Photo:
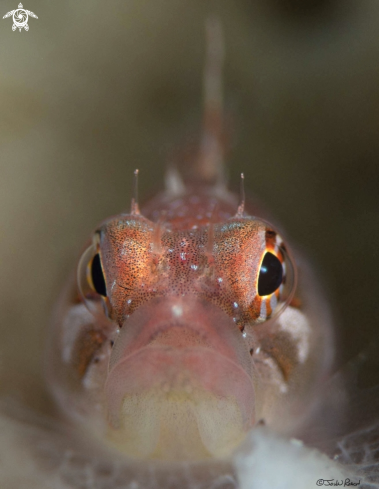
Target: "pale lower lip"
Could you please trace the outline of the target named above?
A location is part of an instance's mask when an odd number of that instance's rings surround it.
[[[172,444],[178,443],[184,451],[183,440],[162,443],[162,433],[172,430],[171,438],[183,437],[186,418],[195,420],[203,448],[212,456],[223,453],[223,445],[233,445],[254,424],[254,394],[250,358],[240,332],[230,317],[214,306],[200,301],[196,298],[184,298],[171,297],[149,303],[134,314],[124,324],[111,356],[110,367],[105,389],[111,430],[125,432],[125,445],[135,449],[144,457],[158,452],[166,458]],[[140,425],[139,431],[132,435],[133,440],[130,444],[126,438],[132,432],[136,423]],[[166,419],[169,410],[172,419]],[[141,412],[147,409],[141,420]],[[184,422],[177,422],[181,416]]]

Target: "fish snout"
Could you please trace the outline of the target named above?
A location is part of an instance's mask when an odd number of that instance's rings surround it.
[[[239,330],[233,320],[217,307],[191,296],[175,297],[154,300],[143,306],[125,321],[112,351],[105,391],[110,424],[109,437],[118,447],[132,456],[143,458],[182,459],[199,459],[226,455],[241,441],[254,422],[254,391],[250,356]]]

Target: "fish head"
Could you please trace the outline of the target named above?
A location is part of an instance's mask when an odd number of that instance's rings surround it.
[[[78,276],[82,297],[94,317],[106,316],[116,329],[103,380],[103,408],[107,421],[107,439],[129,455],[145,458],[185,459],[223,456],[231,451],[257,422],[257,395],[261,390],[261,374],[252,360],[252,351],[258,347],[259,337],[253,333],[247,336],[245,331],[277,317],[291,300],[295,289],[295,267],[282,240],[269,224],[256,218],[235,217],[181,229],[169,222],[154,222],[140,215],[127,214],[108,220],[96,231],[92,243],[81,259]]]

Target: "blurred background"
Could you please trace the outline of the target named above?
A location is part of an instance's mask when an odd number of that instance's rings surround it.
[[[42,358],[51,309],[86,240],[100,220],[130,207],[133,169],[140,168],[140,197],[146,198],[163,185],[164,168],[171,151],[177,149],[187,137],[197,136],[201,117],[202,75],[205,42],[204,20],[210,11],[219,15],[224,25],[226,50],[225,81],[226,106],[233,125],[233,146],[228,161],[231,185],[237,187],[240,171],[245,173],[246,191],[256,195],[269,209],[318,272],[334,312],[339,330],[338,344],[342,363],[358,354],[377,334],[379,321],[379,1],[375,0],[220,0],[216,2],[167,0],[79,1],[25,0],[24,7],[40,17],[29,19],[29,32],[12,31],[12,18],[0,20],[0,384],[2,395],[14,395],[40,411],[48,404],[42,378]],[[0,16],[17,7],[17,0],[2,0]]]

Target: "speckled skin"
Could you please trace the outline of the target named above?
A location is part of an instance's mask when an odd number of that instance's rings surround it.
[[[246,324],[259,320],[260,315],[262,298],[257,295],[257,284],[260,266],[265,250],[274,250],[274,244],[266,238],[266,233],[271,232],[274,240],[276,234],[269,225],[257,219],[236,216],[236,205],[211,196],[193,194],[163,202],[168,207],[160,211],[158,205],[150,214],[152,221],[142,215],[122,215],[105,223],[99,230],[99,251],[102,259],[113,317],[121,326],[127,316],[142,304],[154,297],[171,294],[180,295],[192,294],[216,304],[235,320],[242,330]],[[260,320],[264,320],[272,314],[269,306],[266,316]]]
[[[312,294],[312,282],[302,269],[295,299],[292,290],[283,308],[271,317],[270,297],[260,297],[257,292],[257,282],[261,263],[266,250],[275,253],[283,262],[286,249],[286,266],[293,266],[287,247],[269,224],[262,220],[244,215],[237,215],[238,199],[231,193],[212,187],[203,187],[197,192],[191,190],[180,196],[163,193],[147,203],[140,213],[122,214],[104,222],[94,233],[93,253],[99,252],[107,288],[107,297],[102,298],[93,290],[85,297],[80,297],[76,284],[72,282],[58,307],[50,344],[49,375],[52,390],[66,414],[73,419],[86,420],[91,430],[96,429],[101,437],[105,436],[107,401],[104,392],[113,343],[117,340],[120,329],[128,327],[128,318],[141,308],[154,304],[156,299],[167,300],[178,297],[212,304],[233,320],[234,327],[239,329],[243,347],[250,356],[255,395],[254,417],[250,420],[249,427],[262,419],[275,429],[295,434],[311,411],[321,382],[330,368],[332,356],[332,337],[327,315],[318,296]],[[109,317],[104,313],[90,314],[84,305],[94,301],[104,301]],[[268,305],[262,314],[262,301]],[[279,289],[273,295],[280,299]]]

